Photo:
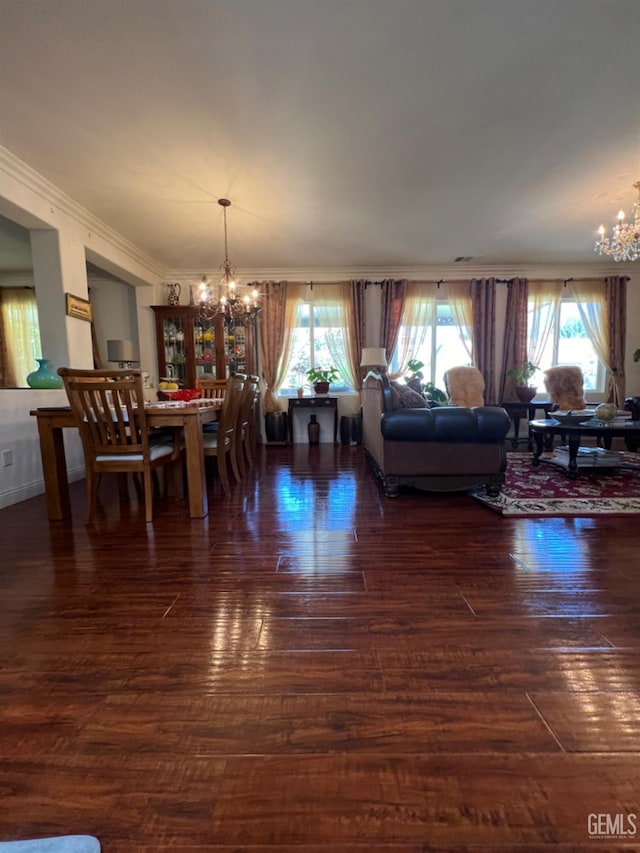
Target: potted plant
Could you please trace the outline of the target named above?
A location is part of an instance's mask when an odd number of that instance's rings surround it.
[[[422,361],[415,359],[409,359],[407,363],[407,367],[410,373],[405,379],[405,383],[415,391],[418,393],[422,393],[422,383],[424,376],[422,369],[425,365]]]
[[[636,350],[633,355],[633,361],[636,362],[640,362],[640,348]]]
[[[423,383],[424,375],[422,371],[424,363],[416,359],[410,359],[407,363],[408,368],[411,372],[405,379],[406,384],[414,390],[422,395],[428,401],[434,403],[444,403],[448,400],[445,392],[438,388],[431,382]]]
[[[448,398],[445,392],[437,387],[431,381],[422,386],[423,388],[422,392],[424,397],[431,403],[446,403]]]
[[[311,368],[306,371],[307,378],[312,385],[316,394],[328,394],[330,383],[338,379],[339,374],[336,368],[332,366],[326,369],[316,368]]]
[[[532,400],[537,391],[537,387],[530,385],[530,380],[538,370],[538,366],[529,361],[525,361],[521,366],[507,370],[507,375],[515,380],[516,386],[516,394],[521,402],[528,403]]]

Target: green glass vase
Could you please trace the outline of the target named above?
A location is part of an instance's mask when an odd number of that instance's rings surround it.
[[[39,365],[38,369],[29,374],[25,379],[29,387],[35,389],[55,389],[62,388],[63,384],[62,379],[52,367],[51,369],[49,360],[45,358],[36,359]]]

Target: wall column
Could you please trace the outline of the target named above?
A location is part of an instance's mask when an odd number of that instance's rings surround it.
[[[38,306],[42,352],[43,356],[50,359],[53,367],[68,366],[93,369],[93,359],[91,335],[91,324],[83,320],[66,316],[65,293],[69,293],[84,299],[88,299],[88,288],[84,245],[71,235],[62,230],[44,229],[31,230],[31,240],[35,288]]]

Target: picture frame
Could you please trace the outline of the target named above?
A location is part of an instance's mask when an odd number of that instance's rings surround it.
[[[92,323],[93,317],[92,306],[89,300],[79,297],[69,293],[65,293],[66,303],[66,315]]]

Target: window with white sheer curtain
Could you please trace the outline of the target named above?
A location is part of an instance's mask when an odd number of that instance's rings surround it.
[[[448,293],[446,287],[438,288],[435,283],[411,283],[407,296],[398,336],[398,343],[389,363],[391,376],[401,375],[407,371],[407,363],[411,358],[423,362],[424,381],[434,383],[437,387],[444,388],[444,374],[452,367],[471,364],[471,332],[468,319],[468,311],[462,311],[460,307],[461,298],[459,293]]]
[[[16,387],[27,387],[26,376],[37,368],[36,359],[41,357],[41,344],[36,296],[33,288],[3,286],[0,305],[3,334],[5,341],[7,364],[6,375],[13,376]]]
[[[341,377],[331,383],[331,390],[345,392],[354,390],[347,350],[346,336],[348,332],[347,306],[344,297],[343,289],[338,285],[314,285],[313,288],[306,286],[291,287],[287,297],[288,302],[295,301],[286,308],[292,325],[286,341],[283,355],[284,369],[279,373],[283,377],[279,388],[286,393],[308,383],[305,374],[309,368],[325,369],[334,365]]]
[[[604,290],[600,282],[591,287],[586,284],[566,288],[557,282],[529,282],[527,339],[529,359],[543,371],[552,366],[571,365],[579,366],[583,373],[585,391],[604,392],[606,380],[606,369],[598,354],[599,350],[606,352],[606,346],[597,339],[604,326]]]

